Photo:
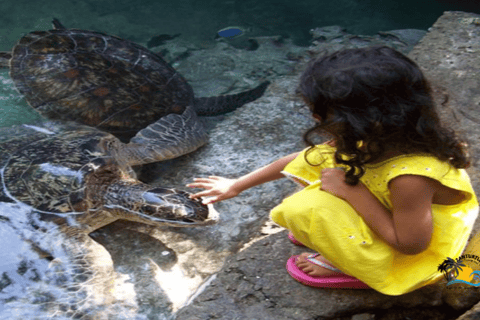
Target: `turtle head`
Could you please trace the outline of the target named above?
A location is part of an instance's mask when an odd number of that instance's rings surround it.
[[[194,200],[189,198],[189,193],[175,189],[163,188],[152,188],[143,184],[130,185],[130,186],[121,183],[111,187],[105,196],[105,208],[120,209],[120,218],[131,220],[153,225],[168,225],[178,227],[188,227],[210,225],[216,223],[218,218],[218,214],[215,210],[212,205],[203,205],[200,200]]]
[[[140,213],[147,215],[153,220],[165,224],[176,226],[190,226],[211,224],[215,222],[217,215],[212,206],[205,205],[199,200],[193,200],[189,198],[189,193],[180,190],[161,188],[154,188],[146,191],[142,194],[143,202],[139,209]]]

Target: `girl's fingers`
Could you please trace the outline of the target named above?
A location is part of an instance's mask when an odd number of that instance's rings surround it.
[[[187,187],[198,187],[202,188],[209,187],[211,188],[213,185],[214,184],[221,179],[221,177],[211,176],[208,178],[194,178],[193,181],[195,182],[187,184]]]
[[[193,181],[196,182],[211,183],[215,183],[213,182],[219,181],[223,179],[225,179],[224,178],[216,176],[210,176],[207,178],[194,178]]]
[[[206,190],[195,194],[193,194],[188,197],[192,198],[197,198],[207,196],[215,196],[219,195],[219,191],[215,190]]]
[[[189,195],[190,200],[191,199],[194,199],[199,198],[203,196],[208,196],[208,192],[204,192],[206,191],[202,192],[201,192],[194,194]]]
[[[195,181],[204,182],[212,182],[212,180],[218,181],[219,180],[223,179],[222,177],[214,176],[210,176],[207,178],[196,178],[192,179]]]
[[[212,185],[208,184],[208,185],[204,183],[191,183],[186,185],[187,187],[196,188],[202,188],[206,189],[208,188],[212,188]]]
[[[212,181],[212,179],[206,178],[194,178],[193,181],[197,183],[211,183]]]

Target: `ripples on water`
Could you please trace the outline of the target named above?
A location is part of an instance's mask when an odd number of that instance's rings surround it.
[[[102,292],[102,285],[106,279],[97,279],[97,272],[89,268],[82,260],[82,249],[71,240],[62,235],[54,224],[38,221],[28,206],[5,203],[0,203],[0,258],[0,319],[42,320],[52,318],[60,320],[67,319],[103,319],[114,315],[114,319],[146,319],[146,316],[137,314],[138,308],[134,298],[128,296],[128,279],[116,279],[106,280],[116,284],[107,287],[108,292]]]

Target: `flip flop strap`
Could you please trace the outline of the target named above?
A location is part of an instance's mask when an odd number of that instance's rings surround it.
[[[342,271],[336,268],[321,261],[315,259],[315,257],[319,256],[320,254],[316,253],[318,254],[313,254],[308,256],[306,259],[312,263],[317,265],[335,272],[343,273]]]

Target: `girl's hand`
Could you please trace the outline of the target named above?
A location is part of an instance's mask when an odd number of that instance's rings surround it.
[[[322,170],[321,181],[321,190],[326,191],[342,199],[347,200],[348,194],[355,191],[353,190],[359,186],[361,182],[359,182],[359,185],[355,186],[348,185],[345,181],[345,171],[341,168],[327,168]]]
[[[192,199],[203,197],[210,197],[203,200],[203,204],[209,204],[220,201],[228,199],[237,196],[240,192],[234,189],[233,186],[237,179],[229,179],[221,177],[214,176],[210,176],[207,178],[195,178],[193,183],[187,184],[187,187],[198,188],[202,188],[207,190],[188,196]]]

